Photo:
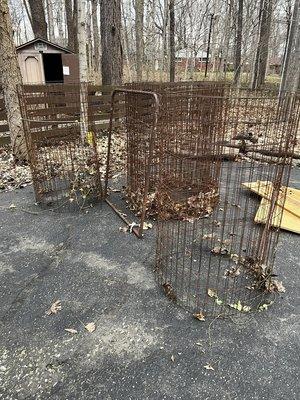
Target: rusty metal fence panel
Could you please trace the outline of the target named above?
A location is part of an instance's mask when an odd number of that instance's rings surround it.
[[[158,94],[160,105],[157,133],[154,139],[150,173],[150,183],[147,204],[147,216],[155,216],[158,210],[157,187],[161,174],[166,174],[168,169],[173,171],[173,175],[169,173],[169,178],[172,182],[177,181],[178,188],[182,191],[186,190],[195,191],[193,173],[181,158],[184,151],[190,151],[191,146],[199,146],[199,140],[197,143],[197,132],[201,129],[206,143],[211,143],[213,132],[207,130],[206,119],[211,119],[220,112],[220,105],[222,101],[218,99],[212,104],[210,96],[214,94],[222,95],[226,86],[223,82],[188,82],[166,83],[147,83],[126,84],[127,89],[150,91]],[[128,201],[136,212],[141,212],[142,202],[142,195],[144,188],[144,175],[142,166],[148,156],[149,138],[144,135],[143,125],[140,121],[151,111],[148,104],[149,100],[141,100],[132,105],[130,95],[125,98],[125,108],[126,128],[128,140],[127,155],[127,180],[126,193]],[[169,199],[169,203],[174,212],[170,208],[169,212],[175,216],[177,212],[174,208],[179,207]],[[186,174],[187,169],[191,174],[188,181]],[[211,173],[217,173],[217,167]],[[203,162],[201,168],[206,168]],[[205,145],[202,152],[206,152]],[[194,163],[194,169],[198,165]],[[209,97],[209,101],[204,100]],[[131,118],[133,114],[135,118]]]
[[[240,91],[226,89],[223,96],[204,96],[200,95],[196,103],[202,108],[200,120],[196,118],[195,123],[197,129],[174,139],[174,131],[168,127],[165,131],[165,158],[157,192],[159,211],[156,269],[158,280],[169,297],[186,307],[200,319],[210,316],[228,315],[233,312],[243,313],[261,309],[270,300],[270,296],[279,289],[273,279],[274,256],[279,233],[278,228],[272,226],[273,220],[280,221],[286,191],[292,158],[292,152],[299,122],[300,108],[299,98],[287,94],[281,100],[269,93]],[[268,201],[264,224],[254,223],[259,204],[260,198],[248,190],[244,183],[255,182],[265,188]],[[176,157],[181,163],[175,162],[169,155],[170,144],[175,142]],[[170,113],[164,123],[167,128],[174,115]],[[172,214],[168,210],[168,199],[172,199]],[[179,201],[178,187],[189,189],[181,192]],[[184,119],[190,118],[194,114],[184,113]],[[182,181],[178,186],[176,177],[180,177]],[[173,213],[176,204],[177,216]],[[182,130],[176,128],[176,135]]]
[[[110,94],[103,91],[99,93],[99,88],[84,84],[74,84],[70,85],[54,84],[52,85],[24,85],[19,88],[19,97],[23,119],[25,133],[36,198],[38,202],[47,204],[52,203],[64,204],[72,207],[77,206],[81,208],[87,205],[90,200],[101,199],[102,191],[99,166],[99,159],[96,142],[96,134],[108,126],[109,110],[109,102]]]

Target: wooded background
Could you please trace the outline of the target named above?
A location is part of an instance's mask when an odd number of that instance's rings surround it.
[[[299,0],[153,0],[10,0],[10,7],[14,39],[17,45],[38,36],[70,48],[76,53],[80,52],[80,39],[83,42],[88,71],[87,79],[95,83],[101,83],[101,62],[103,84],[119,83],[122,79],[126,81],[182,79],[200,79],[204,72],[197,67],[197,59],[202,55],[206,56],[210,38],[209,54],[210,58],[208,72],[209,76],[233,79],[237,85],[241,80],[255,88],[264,84],[266,74],[270,81],[277,80],[283,70],[286,51],[298,54],[293,56],[295,80],[299,73],[299,48],[293,50],[293,45],[299,47]],[[289,31],[292,26],[293,33],[292,43],[288,46]],[[295,20],[293,25],[293,11],[296,7]],[[84,33],[80,36],[80,31],[83,26]]]
[[[22,82],[15,46],[37,37],[43,38],[68,48],[78,55],[80,81],[94,84],[115,85],[133,81],[161,81],[215,79],[229,80],[238,87],[244,85],[257,90],[268,84],[277,85],[280,95],[286,91],[297,92],[300,87],[300,0],[172,0],[0,0],[0,81],[2,85],[13,153],[17,161],[26,158],[26,149],[17,89]],[[80,93],[81,114],[86,114],[83,104],[87,104],[87,93]]]

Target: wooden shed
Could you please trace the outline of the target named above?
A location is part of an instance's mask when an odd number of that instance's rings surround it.
[[[41,84],[48,83],[71,83],[79,81],[79,67],[78,56],[68,49],[55,44],[41,38],[37,38],[21,45],[16,48],[23,80],[23,83],[37,83]]]

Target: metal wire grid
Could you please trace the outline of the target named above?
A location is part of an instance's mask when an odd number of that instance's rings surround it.
[[[22,112],[25,135],[35,194],[36,201],[42,204],[64,205],[68,208],[80,207],[81,208],[102,197],[102,191],[99,167],[99,159],[96,146],[94,121],[88,118],[87,111],[89,106],[87,98],[87,84],[73,85],[62,91],[53,85],[45,88],[43,93],[24,93],[24,87],[19,88],[19,98]]]
[[[211,99],[208,104],[203,98],[213,95],[222,95],[225,85],[221,82],[180,82],[176,83],[143,83],[126,85],[126,87],[138,90],[148,90],[159,94],[160,107],[157,128],[157,134],[154,138],[153,149],[153,155],[151,160],[150,181],[147,203],[147,216],[153,216],[157,214],[157,201],[156,192],[160,174],[159,170],[170,168],[179,173],[176,169],[187,169],[191,172],[190,168],[179,160],[182,154],[178,155],[177,146],[181,146],[182,152],[187,151],[190,146],[204,145],[192,134],[198,130],[197,126],[205,123],[205,117],[212,118],[214,114],[219,112],[219,100],[215,101],[216,109],[211,109]],[[128,200],[132,207],[137,213],[141,212],[142,204],[141,200],[144,189],[144,175],[142,166],[149,155],[149,135],[145,135],[143,121],[151,110],[148,106],[147,100],[140,99],[135,104],[130,94],[125,99],[126,130],[128,139],[127,154],[127,180],[126,193]],[[179,189],[184,190],[184,184],[181,178],[178,182]],[[177,177],[169,175],[172,180]],[[208,134],[207,142],[211,139]],[[198,101],[201,94],[201,103]],[[203,163],[202,168],[206,168]]]
[[[109,190],[108,186],[110,174],[110,166],[112,135],[112,123],[114,116],[115,102],[115,98],[121,94],[125,94],[125,106],[126,110],[125,117],[125,138],[127,145],[127,175],[127,182],[132,191],[136,189],[135,197],[138,198],[139,206],[138,214],[140,217],[140,222],[138,227],[134,226],[133,231],[140,239],[143,235],[144,223],[148,206],[148,195],[151,183],[151,171],[153,167],[153,159],[156,157],[154,145],[157,132],[159,109],[159,102],[156,93],[132,89],[121,88],[113,91],[111,102],[111,110],[110,125],[108,139],[107,164],[104,189],[104,193],[107,202],[128,225],[132,225],[127,219],[107,197]],[[136,180],[132,179],[132,176],[138,177],[140,186],[135,186]],[[134,170],[131,169],[134,165]]]
[[[281,100],[268,94],[238,93],[231,90],[218,100],[220,108],[213,116],[202,112],[202,121],[196,123],[196,134],[190,129],[190,136],[185,132],[183,141],[175,137],[177,155],[184,153],[178,168],[166,153],[159,183],[158,195],[159,213],[156,269],[159,283],[163,286],[167,295],[186,307],[199,317],[225,315],[233,312],[248,312],[259,308],[265,302],[266,292],[272,292],[272,278],[275,252],[279,231],[270,225],[275,212],[282,210],[274,205],[283,203],[285,194],[281,188],[288,183],[293,148],[299,122],[299,99],[291,95],[287,95]],[[167,212],[165,199],[174,197],[178,189],[178,176],[191,187],[196,183],[199,197],[209,198],[209,203],[198,203],[197,211],[189,215],[180,208],[176,219]],[[265,224],[255,224],[254,219],[261,199],[243,187],[241,183],[254,181],[269,182],[273,185],[268,195],[270,203]],[[181,202],[188,205],[193,202],[195,195],[188,190],[181,194]],[[170,128],[169,133],[165,132],[165,143],[174,143],[174,132]],[[214,104],[218,96],[202,99],[211,104],[211,109],[217,110]],[[217,196],[212,200],[207,194],[210,187],[213,187]],[[200,145],[195,145],[197,133],[199,137]],[[188,146],[189,137],[193,144]],[[176,135],[182,130],[176,129]],[[200,99],[195,103],[201,104]]]

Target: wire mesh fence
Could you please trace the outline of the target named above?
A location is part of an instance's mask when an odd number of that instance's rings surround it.
[[[206,132],[205,118],[212,118],[220,112],[220,101],[216,100],[213,105],[210,95],[222,95],[226,85],[221,82],[179,82],[175,83],[141,83],[127,84],[126,88],[156,92],[159,97],[160,109],[156,134],[153,138],[153,153],[151,157],[150,182],[147,203],[147,216],[155,216],[158,210],[157,197],[157,187],[162,168],[167,168],[177,171],[190,170],[190,166],[185,165],[178,158],[173,157],[179,144],[185,152],[192,146],[198,146],[199,143],[184,139],[189,133],[194,136],[201,125],[206,142],[210,143],[212,132]],[[149,158],[149,135],[145,134],[146,119],[150,112],[149,99],[134,103],[130,92],[125,99],[125,106],[127,141],[127,180],[126,193],[129,203],[136,212],[141,212],[145,178],[143,167],[145,160]],[[174,175],[169,179],[177,180],[178,189],[182,191],[188,190],[198,192],[196,187],[190,188],[190,183],[187,176]],[[172,200],[168,198],[170,216],[177,214],[176,208],[180,202],[180,194],[177,203],[172,204]],[[211,174],[218,173],[216,168]],[[201,105],[198,101],[201,94]],[[201,168],[207,168],[202,164]]]
[[[141,236],[145,216],[157,218],[156,274],[167,295],[189,309],[200,319],[209,316],[224,315],[234,312],[248,312],[265,306],[265,298],[280,289],[274,278],[274,258],[288,182],[300,115],[300,99],[298,95],[285,94],[279,98],[273,92],[261,91],[236,90],[221,82],[181,82],[177,83],[146,83],[125,85],[110,105],[110,93],[84,85],[44,87],[20,91],[20,100],[35,191],[37,201],[47,203],[57,201],[82,207],[91,199],[106,198],[107,193],[114,191],[107,186],[111,176],[110,162],[114,162],[114,152],[111,148],[113,123],[121,124],[121,136],[125,143],[125,192],[130,208],[141,217],[138,236]],[[100,168],[105,154],[98,154],[96,138],[104,125],[109,127],[106,164],[106,177],[102,191]],[[114,208],[124,220],[124,213]],[[108,119],[111,106],[110,125]]]
[[[100,161],[96,141],[96,135],[108,126],[111,88],[92,86],[84,83],[68,85],[57,84],[49,85],[24,85],[19,88],[19,98],[22,112],[24,128],[36,199],[38,203],[63,205],[82,208],[90,202],[102,198],[102,189],[100,173]],[[117,115],[119,110],[115,110]]]
[[[158,227],[156,271],[160,283],[164,288],[167,295],[189,309],[200,319],[206,316],[225,315],[236,311],[247,312],[264,307],[265,297],[278,290],[278,282],[273,279],[274,256],[279,232],[277,227],[282,215],[282,206],[285,198],[292,158],[292,152],[299,122],[299,98],[287,94],[281,99],[268,93],[241,91],[226,88],[222,96],[205,96],[196,93],[195,108],[199,107],[198,113],[184,112],[183,119],[194,119],[193,129],[168,129],[168,118],[165,123],[164,140],[157,198],[159,220]],[[258,192],[266,201],[258,219],[259,199]],[[178,113],[169,113],[171,121]]]

